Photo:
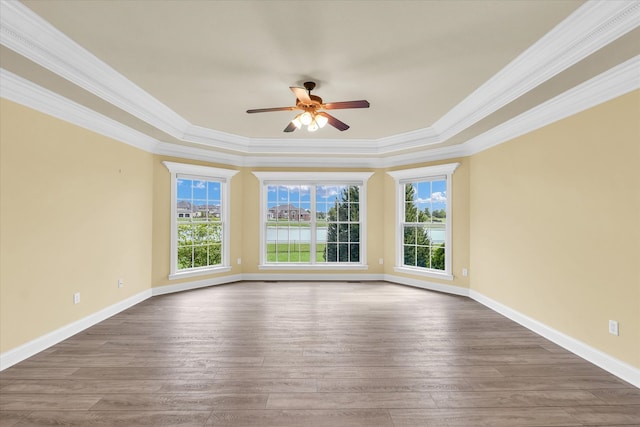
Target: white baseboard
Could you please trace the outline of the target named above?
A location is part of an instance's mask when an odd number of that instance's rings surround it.
[[[379,281],[384,280],[384,274],[353,274],[331,273],[302,274],[288,273],[271,273],[265,272],[263,273],[248,273],[242,275],[242,280],[261,281],[334,281]]]
[[[152,296],[151,290],[146,290],[87,316],[19,346],[0,355],[0,371],[10,367],[76,334],[110,317],[135,305],[147,299]]]
[[[199,280],[184,282],[172,285],[169,285],[151,288],[152,296],[155,296],[201,288],[206,287],[236,282],[244,280],[243,275],[239,274],[231,275],[218,277]]]
[[[253,273],[226,276],[152,288],[110,306],[79,320],[33,340],[7,352],[0,354],[0,372],[104,320],[153,296],[161,295],[212,286],[247,280],[302,281],[336,281],[340,280],[361,281],[384,281],[428,290],[469,297],[551,341],[633,385],[640,388],[640,369],[632,366],[523,314],[476,291],[455,286],[386,274],[286,274]]]
[[[420,288],[434,291],[463,296],[469,296],[469,289],[461,287],[427,281],[425,280],[408,278],[400,276],[385,274],[383,279],[388,282]]]
[[[470,290],[469,297],[500,314],[516,322],[539,335],[547,339],[629,383],[640,389],[640,369],[630,365],[563,333],[556,330],[507,306],[500,303],[474,290]]]

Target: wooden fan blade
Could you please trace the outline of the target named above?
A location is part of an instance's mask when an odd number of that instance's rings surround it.
[[[306,89],[305,88],[295,87],[290,87],[290,90],[293,92],[297,99],[304,103],[308,104],[311,103],[311,99]]]
[[[339,120],[333,116],[325,112],[319,112],[318,115],[322,115],[328,119],[328,124],[329,124],[339,130],[342,131],[349,129],[349,126],[343,122]]]
[[[291,122],[290,121],[288,125],[284,130],[284,132],[292,132],[296,130],[298,128]]]
[[[363,108],[369,108],[370,105],[368,101],[364,100],[359,100],[355,101],[351,101],[339,102],[328,103],[323,105],[323,108],[328,110],[335,109],[340,109]]]
[[[283,111],[291,111],[297,109],[296,107],[276,107],[272,108],[252,109],[245,111],[248,113],[260,113],[264,112]]]

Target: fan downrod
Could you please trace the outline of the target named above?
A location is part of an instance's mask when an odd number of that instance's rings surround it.
[[[308,92],[309,93],[316,87],[316,83],[312,81],[307,81],[309,82],[304,82],[303,85]]]

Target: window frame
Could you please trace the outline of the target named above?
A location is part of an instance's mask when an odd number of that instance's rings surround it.
[[[168,277],[171,280],[203,275],[227,272],[231,270],[230,255],[230,238],[229,234],[230,226],[229,204],[230,198],[230,179],[239,172],[234,170],[165,161],[162,164],[169,170],[171,177],[171,204],[170,229],[171,238],[170,259],[170,273]],[[222,223],[221,264],[213,266],[200,267],[178,270],[178,255],[177,198],[177,182],[179,177],[190,179],[200,179],[206,181],[220,182],[220,218]]]
[[[386,172],[395,180],[395,259],[394,272],[414,274],[445,280],[453,280],[452,265],[452,239],[453,219],[451,202],[452,198],[452,175],[461,163],[450,163],[440,165]],[[423,181],[431,181],[444,178],[446,182],[446,205],[445,210],[446,214],[445,233],[445,270],[438,270],[430,268],[404,265],[404,230],[403,226],[405,214],[405,184]]]
[[[260,256],[258,268],[262,270],[307,270],[311,269],[328,270],[335,270],[348,269],[353,270],[368,269],[366,248],[367,244],[367,215],[366,211],[367,199],[367,182],[374,172],[286,172],[276,171],[272,172],[252,171],[253,175],[258,178],[260,186],[259,206],[260,206],[259,224],[260,230]],[[266,234],[267,212],[267,203],[266,190],[268,185],[308,185],[312,186],[335,185],[356,185],[360,187],[359,196],[360,231],[360,262],[356,263],[350,262],[337,262],[317,263],[312,256],[309,263],[289,263],[267,262]],[[311,219],[312,229],[315,230],[315,223],[317,219],[316,198],[312,196],[311,201],[312,212]],[[315,233],[311,232],[312,240],[315,244]]]

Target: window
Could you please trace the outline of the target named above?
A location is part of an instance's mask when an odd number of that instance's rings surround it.
[[[366,182],[373,173],[314,173],[254,172],[261,182],[261,268],[366,268],[365,216]]]
[[[396,271],[417,273],[440,278],[453,279],[451,271],[451,189],[451,176],[459,164],[455,163],[430,167],[398,171],[388,172],[396,181],[397,200],[396,229]]]
[[[171,258],[170,279],[221,272],[230,270],[228,236],[229,222],[228,218],[229,180],[237,171],[169,162],[163,162],[171,174]]]

